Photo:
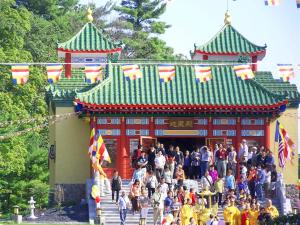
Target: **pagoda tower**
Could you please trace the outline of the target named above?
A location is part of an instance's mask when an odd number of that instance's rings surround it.
[[[201,60],[218,61],[222,61],[245,62],[254,63],[252,67],[253,71],[257,71],[257,62],[262,60],[265,57],[267,45],[259,46],[251,42],[247,39],[240,33],[231,25],[231,17],[228,11],[225,14],[224,25],[220,31],[210,40],[206,43],[199,46],[194,43],[194,51],[190,53],[192,60]]]
[[[82,66],[88,63],[95,63],[99,64],[108,62],[110,58],[119,58],[122,50],[120,43],[114,43],[106,37],[103,34],[93,23],[92,10],[88,9],[87,14],[87,19],[88,21],[80,31],[68,41],[62,43],[58,43],[57,51],[60,58],[64,58],[65,66],[65,77],[71,78],[72,74],[72,68],[77,68]]]

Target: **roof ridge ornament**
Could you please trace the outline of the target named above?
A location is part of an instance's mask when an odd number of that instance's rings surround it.
[[[92,23],[94,19],[92,15],[93,12],[90,7],[88,7],[86,17],[89,23]]]
[[[228,10],[227,10],[225,14],[225,18],[224,21],[225,25],[231,25],[232,20],[231,17],[231,16]]]

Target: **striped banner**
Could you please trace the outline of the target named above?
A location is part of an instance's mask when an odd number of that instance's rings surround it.
[[[14,65],[13,65],[11,70],[12,74],[13,85],[14,84],[24,84],[28,81],[29,75],[29,65],[27,64],[16,64]]]
[[[104,68],[100,65],[94,64],[96,65],[86,65],[85,68],[86,82],[90,84],[96,83],[97,81],[101,80],[103,69]]]
[[[285,82],[291,81],[289,80],[294,77],[294,72],[293,65],[291,64],[279,64],[277,65],[278,69],[279,75],[282,81],[283,80]]]
[[[280,4],[280,0],[265,0],[265,5],[268,6],[278,6]]]
[[[233,67],[234,70],[238,78],[242,80],[253,79],[255,77],[250,65],[246,64],[242,65],[237,65]]]
[[[176,74],[176,70],[174,65],[170,64],[160,64],[158,67],[159,74],[160,78],[161,83],[171,81]]]
[[[51,83],[56,83],[60,78],[63,70],[63,66],[60,64],[50,64],[48,65],[47,66],[47,71],[48,83],[53,84]]]
[[[212,79],[212,73],[211,68],[210,66],[200,65],[196,65],[195,68],[196,82],[200,82],[201,83],[206,82]]]
[[[125,77],[128,81],[137,79],[138,78],[142,78],[142,72],[140,70],[139,66],[135,64],[124,64],[126,65],[122,65],[122,69]]]

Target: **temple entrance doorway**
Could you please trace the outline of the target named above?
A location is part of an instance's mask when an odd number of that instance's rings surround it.
[[[173,145],[174,147],[178,146],[179,147],[181,151],[186,152],[184,151],[188,150],[191,152],[195,150],[197,146],[198,147],[201,147],[205,145],[205,138],[197,138],[179,137],[174,137],[170,138],[159,138],[156,140],[160,143],[164,144],[164,148],[167,149],[168,149],[170,145]]]

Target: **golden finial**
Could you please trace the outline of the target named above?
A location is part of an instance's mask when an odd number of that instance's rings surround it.
[[[90,10],[90,6],[87,11],[87,19],[89,23],[92,23],[93,22],[93,18],[92,13],[93,13],[91,9]]]
[[[230,25],[232,21],[231,18],[231,17],[228,10],[227,10],[225,14],[224,24],[225,22],[225,24],[229,24]]]

